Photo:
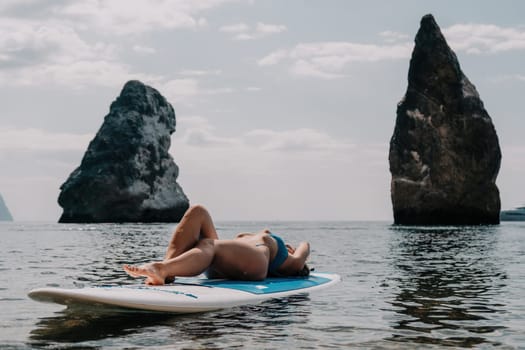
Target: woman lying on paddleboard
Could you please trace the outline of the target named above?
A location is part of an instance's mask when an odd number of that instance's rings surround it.
[[[196,205],[189,208],[175,230],[167,249],[164,261],[153,262],[140,266],[124,265],[124,270],[133,277],[146,277],[146,284],[159,285],[172,280],[176,276],[195,276],[205,272],[210,278],[224,278],[240,280],[262,280],[269,276],[308,276],[309,270],[305,263],[310,251],[309,243],[305,242],[300,243],[296,249],[284,243],[282,239],[266,230],[256,233],[240,233],[232,240],[219,240],[218,236],[209,212],[202,206]]]

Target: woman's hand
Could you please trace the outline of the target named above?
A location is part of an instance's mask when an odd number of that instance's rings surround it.
[[[302,242],[298,245],[298,249],[300,248],[305,250],[306,251],[306,255],[309,256],[310,252],[310,246],[309,242]]]

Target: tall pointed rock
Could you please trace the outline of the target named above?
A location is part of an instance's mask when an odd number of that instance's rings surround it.
[[[111,105],[110,110],[95,138],[91,141],[79,167],[73,172],[62,186],[58,202],[64,210],[59,222],[179,222],[190,203],[177,181],[179,170],[168,151],[171,143],[170,136],[175,130],[176,120],[173,108],[158,91],[137,81],[131,81],[126,83],[120,95]]]
[[[456,56],[447,43],[432,15],[422,17],[420,28],[416,36],[408,76],[408,86],[405,96],[398,105],[395,129],[390,142],[389,162],[392,176],[391,185],[391,197],[393,206],[395,224],[499,224],[500,198],[495,182],[500,167],[501,155],[498,139],[492,120],[486,111],[475,87],[462,72]]]

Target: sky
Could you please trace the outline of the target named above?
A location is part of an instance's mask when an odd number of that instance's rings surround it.
[[[521,105],[525,91],[525,1],[454,1],[218,0],[70,0],[1,0],[0,5],[0,192],[16,221],[57,221],[62,211],[57,202],[61,185],[79,164],[89,142],[98,131],[111,104],[127,81],[135,78],[157,89],[174,107],[178,124],[169,150],[180,169],[179,182],[192,203],[205,204],[217,220],[392,220],[388,150],[396,119],[396,107],[406,91],[409,60],[421,17],[432,12],[450,46],[457,54],[463,72],[476,87],[495,126],[503,154],[498,180],[503,210],[525,204],[525,119]]]

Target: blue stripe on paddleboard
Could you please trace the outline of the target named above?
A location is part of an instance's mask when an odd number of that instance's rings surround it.
[[[268,294],[288,291],[308,288],[324,284],[331,281],[331,279],[317,276],[310,276],[308,277],[280,278],[268,278],[262,281],[245,281],[219,280],[203,281],[198,284],[205,286],[224,288],[238,290],[256,294]]]
[[[182,292],[177,290],[165,289],[158,288],[151,286],[144,286],[140,285],[140,286],[135,285],[131,286],[119,286],[110,285],[106,286],[100,286],[96,288],[107,289],[112,289],[119,288],[128,289],[152,291],[157,291],[178,295],[182,295],[190,298],[197,299],[199,297],[195,295],[190,293]]]

